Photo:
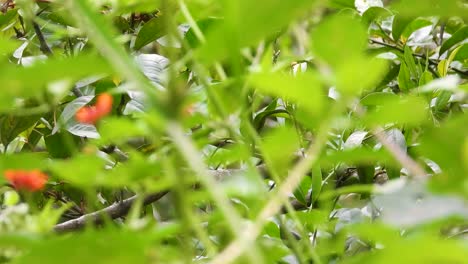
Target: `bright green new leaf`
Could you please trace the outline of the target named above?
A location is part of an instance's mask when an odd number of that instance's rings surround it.
[[[286,177],[285,173],[287,173],[287,169],[290,163],[295,157],[295,153],[299,148],[299,139],[296,132],[293,128],[287,127],[280,127],[265,135],[264,142],[263,140],[261,148],[265,158],[265,160],[269,167],[273,168],[280,177]]]
[[[347,15],[335,15],[326,19],[312,32],[311,39],[311,46],[312,50],[317,57],[325,61],[335,67],[346,62],[346,61],[355,59],[357,57],[361,57],[367,45],[367,34],[366,30],[360,21]]]
[[[465,1],[455,0],[442,0],[444,1],[436,0],[402,0],[398,1],[394,1],[392,7],[397,11],[403,16],[411,17],[418,16],[441,16],[445,17],[452,16],[459,16],[464,17],[468,16],[468,8],[462,3]]]
[[[375,89],[385,75],[388,70],[387,61],[381,59],[361,57],[357,57],[359,58],[345,60],[337,69],[336,77],[337,79],[337,84],[336,86],[339,91],[346,95],[355,95],[367,90]]]
[[[58,264],[63,263],[64,259],[67,259],[67,263],[117,263],[147,263],[149,259],[150,238],[146,235],[128,231],[109,230],[99,231],[89,231],[71,236],[64,236],[52,237],[33,244],[26,252],[28,253],[15,260],[16,263],[43,263]]]
[[[315,0],[299,0],[295,1],[271,0],[262,0],[256,1],[242,0],[236,1],[225,1],[224,11],[225,9],[224,22],[209,32],[206,37],[206,44],[201,47],[198,54],[206,61],[210,62],[224,58],[233,54],[238,54],[241,48],[247,46],[254,44],[264,38],[277,33],[283,29],[288,23],[304,14],[312,8],[317,1]]]
[[[391,123],[403,124],[410,125],[416,125],[420,124],[426,120],[427,116],[428,107],[426,102],[422,98],[406,96],[407,97],[398,98],[398,97],[388,100],[380,105],[373,111],[369,112],[366,116],[361,119],[366,124],[370,126],[379,125],[383,125]]]
[[[279,97],[297,104],[313,114],[317,114],[321,112],[325,104],[324,100],[326,99],[322,86],[318,78],[313,74],[309,73],[305,73],[295,76],[283,74],[284,73],[264,73],[252,74],[249,79],[249,82],[253,88],[262,93]]]
[[[4,66],[0,72],[0,83],[2,84],[0,94],[0,110],[11,110],[14,105],[15,101],[18,97],[24,97],[28,98],[37,96],[41,96],[46,89],[48,84],[57,81],[67,81],[71,84],[73,82],[91,75],[108,74],[113,73],[106,61],[99,57],[94,55],[83,55],[72,58],[60,58],[48,59],[44,61],[36,61],[33,65],[25,67],[10,65]]]

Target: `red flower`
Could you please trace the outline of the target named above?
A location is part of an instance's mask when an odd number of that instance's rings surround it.
[[[5,177],[15,189],[20,190],[22,189],[33,192],[43,189],[48,179],[48,176],[39,170],[33,170],[29,171],[21,170],[7,170],[3,173]]]
[[[107,93],[103,93],[97,97],[96,104],[93,106],[85,106],[79,109],[76,114],[75,117],[78,122],[90,124],[96,124],[98,120],[107,115],[112,111],[112,103],[113,99],[111,95]]]

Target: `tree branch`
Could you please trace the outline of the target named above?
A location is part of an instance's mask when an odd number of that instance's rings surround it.
[[[48,57],[53,55],[53,53],[49,46],[48,45],[42,32],[39,26],[36,22],[32,22],[34,30],[37,36],[40,43],[40,50]]]
[[[402,48],[376,40],[370,39],[371,44],[375,44],[390,48],[391,49],[404,53],[404,51]],[[437,60],[427,58],[425,55],[419,54],[413,54],[414,57],[417,57],[428,61],[430,65],[434,66],[438,67],[437,66],[439,63],[439,61]],[[464,76],[468,76],[468,71],[464,71],[451,67],[449,67],[451,70],[459,74]]]
[[[101,210],[88,214],[82,216],[78,218],[74,219],[58,224],[54,227],[54,231],[61,233],[62,232],[72,231],[80,229],[86,226],[87,223],[92,222],[92,224],[97,225],[102,224],[107,217],[111,219],[115,219],[123,216],[127,214],[132,206],[135,202],[141,196],[135,195],[131,197],[120,202],[115,203]],[[150,204],[158,200],[168,193],[168,191],[164,191],[156,193],[145,196],[143,202],[144,206]]]
[[[64,232],[77,230],[86,226],[86,224],[90,222],[95,225],[103,224],[105,218],[116,219],[126,215],[132,206],[139,197],[139,195],[135,195],[120,202],[117,202],[101,210],[84,215],[78,218],[66,221],[58,224],[54,227],[54,231],[59,232]],[[220,169],[218,170],[209,170],[207,176],[214,178],[217,181],[222,181],[235,175],[246,171],[242,169]],[[144,198],[143,205],[147,205],[157,201],[170,191],[168,189],[160,192],[148,195]],[[261,165],[257,167],[264,178],[267,174],[265,166]]]

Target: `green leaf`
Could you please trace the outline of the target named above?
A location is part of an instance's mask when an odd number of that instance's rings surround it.
[[[221,24],[223,20],[219,18],[211,17],[200,20],[198,22],[197,20],[197,25],[204,35],[208,32],[215,27],[220,25]],[[185,38],[189,45],[193,48],[199,47],[201,43],[194,32],[194,28],[190,28],[185,35]]]
[[[367,45],[367,32],[363,25],[358,20],[346,15],[334,15],[323,20],[311,35],[311,48],[315,55],[333,66],[336,66],[344,63],[349,60],[353,60],[357,57],[361,57]],[[346,46],[342,44],[346,42]]]
[[[145,23],[139,31],[136,38],[134,46],[134,50],[138,50],[166,34],[166,31],[164,25],[163,27],[163,22],[162,18],[158,17],[155,17]]]
[[[266,162],[270,168],[273,168],[278,175],[282,177],[286,176],[288,167],[294,156],[294,152],[299,149],[299,140],[298,136],[296,132],[293,128],[287,127],[280,127],[266,134],[262,143],[261,149],[264,156]]]
[[[347,259],[348,260],[341,262],[346,264],[357,263],[379,263],[383,264],[404,263],[464,263],[466,256],[466,246],[456,240],[438,239],[426,236],[418,236],[405,239],[400,239],[392,243],[385,244],[385,250],[380,250],[363,252]],[[421,252],[430,252],[430,254],[424,254]]]
[[[463,3],[463,1],[455,0],[446,0],[442,1],[438,0],[402,0],[397,2],[393,2],[392,8],[399,12],[403,16],[411,17],[412,16],[421,16],[425,17],[430,16],[436,16],[451,17],[456,16],[467,17],[468,12],[468,8]]]
[[[423,86],[431,82],[432,82],[433,78],[432,74],[431,72],[426,70],[426,71],[423,72],[419,80],[419,86]]]
[[[263,93],[283,98],[297,104],[313,114],[320,114],[325,104],[325,96],[319,80],[314,74],[308,73],[300,74],[297,76],[288,75],[280,73],[260,73],[256,74],[252,74],[249,79],[250,86],[255,89]]]
[[[426,19],[422,18],[418,18],[413,20],[407,25],[406,26],[404,30],[401,34],[400,38],[402,39],[405,44],[406,42],[413,32],[424,27],[432,25],[432,22]]]
[[[464,149],[467,141],[466,132],[466,124],[468,124],[468,115],[460,115],[449,120],[440,127],[435,127],[427,131],[423,137],[419,152],[419,154],[433,161],[439,165],[442,170],[441,174],[434,175],[431,179],[431,185],[432,189],[441,192],[452,192],[461,194],[468,198],[468,180],[466,176],[468,173],[468,167],[465,162]]]
[[[0,173],[7,169],[17,169],[30,170],[37,169],[41,170],[47,167],[47,153],[16,153],[11,155],[5,154],[0,156]],[[0,177],[1,178],[3,181],[3,177]]]
[[[12,141],[22,132],[33,126],[40,118],[40,115],[26,116],[4,115],[0,115],[0,136],[1,142],[4,146],[8,145]]]
[[[83,55],[76,57],[63,59],[61,58],[48,59],[44,61],[36,61],[33,65],[26,67],[19,67],[11,64],[4,66],[0,72],[0,82],[4,88],[0,94],[0,110],[13,110],[14,101],[19,97],[41,97],[47,85],[55,81],[68,81],[70,84],[83,78],[92,75],[108,74],[112,72],[108,64],[100,57],[92,55]]]
[[[366,26],[368,26],[374,21],[383,18],[388,17],[392,15],[392,12],[389,10],[388,9],[376,6],[373,6],[369,8],[362,14],[362,20]]]
[[[145,123],[141,122],[141,120],[133,120],[122,118],[109,118],[99,126],[101,138],[97,140],[99,144],[111,144],[109,143],[118,144],[123,143],[127,140],[133,137],[144,136],[150,133],[147,128]]]
[[[14,51],[19,45],[19,42],[8,39],[4,39],[0,37],[0,58],[4,56],[8,55]]]
[[[453,60],[455,61],[459,61],[466,65],[467,63],[468,65],[468,43],[462,44],[460,48],[454,57]]]
[[[331,0],[329,4],[331,7],[336,8],[349,8],[354,9],[355,7],[355,1],[353,0]]]
[[[404,91],[402,92],[407,92],[411,89],[415,87],[415,85],[411,79],[410,71],[409,70],[406,64],[407,63],[401,63],[399,75],[398,73],[398,82],[400,90]]]
[[[444,42],[439,51],[440,56],[441,55],[452,47],[458,43],[467,39],[468,39],[468,26],[464,26],[456,32],[448,39],[445,41]]]
[[[312,168],[312,189],[311,202],[313,203],[317,201],[321,192],[323,181],[323,179],[321,167],[319,163],[316,163]]]
[[[399,41],[400,39],[400,37],[405,30],[405,29],[413,20],[412,18],[404,17],[400,15],[395,15],[392,25],[392,36],[395,41]]]
[[[407,66],[412,77],[416,79],[419,79],[419,75],[420,75],[413,56],[413,53],[410,47],[409,46],[405,46],[404,51],[404,61]]]
[[[343,61],[341,65],[337,69],[336,77],[337,79],[337,89],[345,95],[352,95],[359,94],[364,91],[375,89],[387,72],[388,70],[387,61],[382,59],[370,58],[363,57],[361,58],[351,59]]]
[[[0,14],[0,29],[3,29],[9,23],[14,19],[16,18],[18,11],[18,9],[11,9],[4,14]]]
[[[310,10],[318,1],[314,0],[298,0],[293,2],[289,1],[275,0],[259,0],[257,1],[243,0],[237,1],[225,1],[224,12],[224,21],[218,26],[207,33],[206,42],[198,51],[198,55],[207,62],[211,62],[222,59],[229,56],[237,55],[243,47],[251,45],[270,35],[277,33],[290,22]]]
[[[388,92],[374,92],[376,93],[371,93],[367,95],[361,99],[361,104],[364,106],[378,106],[390,101],[396,100],[399,98],[396,94]]]
[[[51,237],[34,244],[28,249],[26,254],[14,260],[17,263],[41,263],[60,264],[66,259],[68,263],[145,263],[149,261],[150,237],[146,234],[127,231],[115,230],[106,230],[102,231],[89,231],[68,236],[61,236]],[[56,249],[52,254],[51,249]]]
[[[391,123],[403,124],[410,125],[417,125],[422,123],[427,117],[427,104],[422,98],[416,97],[405,96],[405,97],[388,100],[382,104],[377,107],[374,111],[370,111],[366,116],[362,118],[363,123],[371,126],[376,125],[383,125]]]

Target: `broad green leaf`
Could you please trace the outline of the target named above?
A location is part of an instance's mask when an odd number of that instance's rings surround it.
[[[447,60],[448,59],[442,59],[437,66],[437,70],[440,76],[445,77],[447,75],[449,64]]]
[[[318,200],[322,188],[323,180],[322,172],[320,164],[316,163],[312,168],[312,189],[311,202],[313,203]]]
[[[392,14],[393,13],[389,10],[388,9],[376,6],[374,6],[369,8],[363,13],[362,17],[362,21],[368,26],[369,25],[375,20],[391,16]]]
[[[230,55],[238,54],[241,48],[251,45],[270,35],[277,33],[289,24],[288,23],[304,14],[312,8],[318,1],[314,0],[298,0],[293,2],[278,0],[261,0],[257,1],[243,0],[237,1],[225,1],[224,11],[225,9],[224,21],[218,26],[208,32],[206,38],[206,43],[199,48],[199,56],[207,62],[212,62],[216,60],[222,59]]]
[[[68,158],[78,149],[79,139],[80,138],[74,137],[69,133],[67,132],[62,132],[49,135],[44,135],[44,140],[47,150],[49,154],[52,158]]]
[[[455,61],[459,61],[464,64],[467,65],[468,65],[468,43],[462,44],[460,48],[454,57],[453,60]]]
[[[5,146],[9,144],[12,141],[22,132],[33,126],[41,117],[40,115],[22,116],[17,116],[9,114],[3,114],[5,115],[0,114],[0,137],[1,143]]]
[[[4,154],[0,156],[0,172],[2,175],[4,170],[11,169],[30,170],[37,169],[42,170],[46,168],[48,163],[47,157],[47,153],[16,153],[14,154]],[[4,179],[3,174],[0,178],[3,182]]]
[[[436,0],[402,0],[397,2],[393,2],[392,8],[399,12],[403,16],[441,16],[445,17],[456,16],[466,17],[468,13],[468,8],[463,3],[463,1],[457,0],[446,0],[442,1]]]
[[[374,90],[388,71],[387,62],[386,60],[362,57],[360,58],[344,60],[337,70],[336,74],[337,82],[336,88],[345,95],[355,95],[367,90]]]
[[[410,73],[413,78],[418,79],[420,74],[417,66],[416,65],[415,60],[413,56],[413,53],[410,47],[409,46],[405,46],[404,51],[404,61],[407,66]]]
[[[0,29],[3,29],[9,23],[14,19],[16,18],[18,11],[18,9],[10,9],[12,10],[8,10],[5,14],[0,14]]]
[[[426,120],[427,116],[427,104],[422,98],[416,97],[404,96],[406,97],[392,99],[387,101],[380,105],[374,110],[366,114],[362,119],[363,123],[371,126],[376,125],[383,125],[391,123],[403,124],[410,125],[416,125],[420,124]]]
[[[460,29],[456,32],[448,39],[445,41],[444,42],[439,51],[440,56],[441,55],[452,47],[458,43],[467,39],[468,39],[468,26],[464,26],[464,27]]]
[[[28,252],[14,261],[17,263],[41,263],[60,264],[66,259],[68,263],[139,263],[145,263],[149,261],[150,238],[147,234],[118,230],[105,230],[100,232],[96,231],[89,231],[68,236],[58,236],[46,238],[42,240],[38,243],[34,243],[27,251]],[[53,253],[50,250],[55,249]]]
[[[155,17],[150,20],[144,24],[138,33],[135,41],[134,48],[136,51],[166,34],[166,31],[163,25],[163,19],[159,17]]]
[[[94,155],[85,155],[81,154],[68,160],[54,160],[50,165],[50,170],[61,179],[77,187],[86,188],[98,187],[101,184],[106,182],[106,175],[104,170],[105,162],[101,159]],[[112,179],[108,180],[111,181]]]
[[[346,61],[361,57],[367,45],[367,33],[363,25],[358,20],[346,15],[333,15],[320,23],[316,29],[312,32],[311,39],[312,50],[317,57],[325,61],[335,67],[346,62]],[[346,42],[346,46],[342,44]]]
[[[468,249],[464,244],[456,240],[451,240],[447,239],[443,240],[425,236],[417,236],[406,239],[401,239],[385,245],[383,250],[374,250],[360,253],[341,262],[347,264],[356,263],[379,263],[383,264],[404,263],[464,263],[466,259],[466,253]],[[422,252],[430,252],[430,254],[425,254]]]
[[[47,85],[53,82],[60,81],[68,81],[70,84],[83,78],[92,75],[107,74],[112,72],[106,62],[97,56],[91,55],[84,55],[76,57],[64,59],[60,58],[49,59],[44,61],[36,61],[33,65],[26,67],[21,67],[9,64],[4,66],[0,72],[0,82],[2,85],[0,96],[0,110],[13,110],[14,102],[17,97],[41,97],[43,94]]]
[[[11,53],[18,47],[20,43],[19,42],[8,39],[4,39],[0,37],[0,58],[7,55]]]
[[[109,118],[99,126],[99,130],[101,138],[97,141],[101,144],[116,144],[125,143],[125,141],[133,137],[144,136],[149,133],[148,129],[145,123],[141,122],[141,120],[133,120],[122,118]]]
[[[419,151],[421,155],[433,161],[441,167],[443,173],[431,176],[431,185],[432,189],[441,192],[451,192],[461,194],[468,198],[468,178],[465,176],[468,175],[468,169],[464,161],[464,146],[468,140],[466,134],[466,125],[468,121],[467,115],[462,115],[453,118],[440,126],[442,127],[429,129],[424,136]]]
[[[278,73],[259,73],[257,74],[252,74],[249,79],[251,87],[262,93],[271,95],[283,98],[297,104],[313,114],[317,114],[321,112],[325,104],[325,97],[322,86],[318,78],[313,73],[305,73],[295,76]]]
[[[404,30],[401,34],[400,39],[402,39],[405,44],[406,42],[413,32],[424,27],[432,25],[432,22],[426,19],[422,18],[418,18],[414,20],[413,20],[407,25],[406,26]]]
[[[367,95],[361,99],[361,104],[365,106],[378,106],[384,104],[389,101],[395,100],[399,97],[396,94],[388,92],[374,92],[376,93],[371,93]]]
[[[200,30],[203,34],[205,36],[207,32],[208,32],[216,26],[221,24],[223,20],[219,18],[211,17],[204,19],[197,21],[197,25]],[[199,47],[202,42],[201,42],[196,35],[193,28],[190,28],[185,35],[185,38],[189,45],[193,48]]]
[[[413,20],[412,18],[403,17],[403,16],[396,14],[393,20],[392,27],[392,36],[395,41],[399,41],[400,39],[400,37],[405,30],[406,28]]]
[[[433,79],[432,73],[426,70],[426,71],[423,72],[419,80],[419,86],[423,86],[431,82]]]
[[[384,162],[387,164],[397,164],[393,157],[383,149],[375,150],[365,147],[360,148],[356,148],[340,151],[331,151],[324,155],[320,159],[320,164],[327,165],[331,165],[339,163],[351,164],[372,165],[376,163]]]
[[[400,71],[398,75],[398,82],[400,90],[404,91],[402,92],[407,92],[413,88],[415,87],[415,85],[411,79],[411,75],[406,63],[401,63],[400,67]]]
[[[270,168],[274,169],[276,173],[278,173],[280,177],[284,177],[287,173],[287,169],[294,157],[295,152],[299,149],[299,139],[297,133],[294,129],[287,127],[280,127],[266,134],[262,143],[261,149],[264,156],[266,162]]]
[[[355,1],[353,0],[330,0],[329,3],[330,6],[334,8],[349,8],[354,9],[355,7]]]

